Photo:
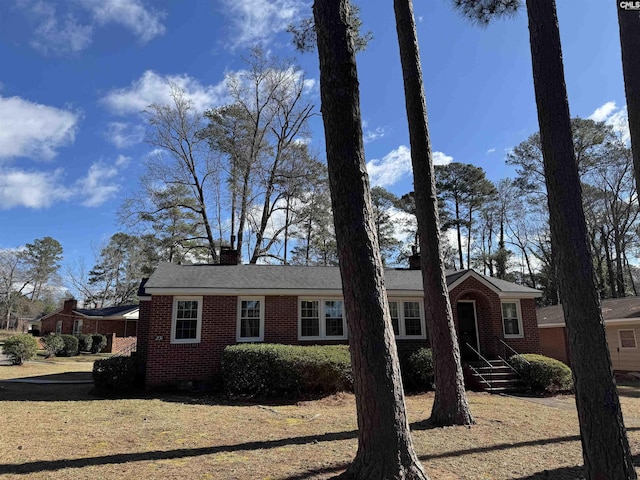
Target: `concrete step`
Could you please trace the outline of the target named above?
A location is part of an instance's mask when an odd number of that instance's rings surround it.
[[[477,362],[469,363],[469,372],[479,386],[485,391],[492,393],[503,393],[516,390],[520,387],[520,381],[518,376],[503,360],[491,360],[489,365],[485,362]]]

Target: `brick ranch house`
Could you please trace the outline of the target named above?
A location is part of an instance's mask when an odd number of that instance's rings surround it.
[[[601,305],[608,345],[613,369],[618,372],[640,372],[640,347],[638,341],[640,337],[640,297],[632,296],[622,298],[602,300]],[[537,316],[542,353],[570,365],[570,361],[568,353],[569,349],[563,310],[561,305],[539,308]]]
[[[140,316],[138,330],[138,356],[147,388],[178,385],[189,382],[209,384],[220,374],[222,354],[226,346],[244,342],[257,342],[305,345],[347,343],[347,329],[344,316],[340,273],[337,267],[276,266],[266,265],[183,265],[161,264],[139,290]],[[519,352],[540,353],[535,298],[541,296],[539,291],[512,283],[481,275],[471,270],[449,272],[447,280],[464,361],[477,359],[477,355],[466,343],[489,359],[505,354],[499,338]],[[420,269],[386,269],[385,281],[398,347],[428,346]]]
[[[102,351],[112,353],[135,350],[139,310],[139,305],[130,305],[92,309],[78,309],[76,299],[69,299],[64,302],[63,308],[44,317],[40,321],[40,331],[43,336],[51,333],[66,334],[93,334],[100,333],[107,337],[107,347]]]

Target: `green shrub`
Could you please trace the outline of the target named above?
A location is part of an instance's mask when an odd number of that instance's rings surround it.
[[[134,389],[136,381],[136,363],[134,357],[112,357],[107,359],[94,361],[93,377],[95,388],[101,391],[116,393],[122,393],[130,391]]]
[[[553,393],[560,391],[572,390],[573,386],[572,376],[570,368],[566,365],[558,360],[540,355],[532,354],[513,355],[508,362],[516,369],[529,389],[536,392]]]
[[[78,340],[78,350],[81,352],[89,352],[91,349],[93,340],[92,335],[88,334],[79,334],[75,336]]]
[[[53,333],[40,338],[40,341],[44,348],[47,353],[47,358],[57,355],[65,346],[64,342],[61,336]]]
[[[95,334],[93,335],[92,336],[92,343],[91,347],[90,352],[94,354],[96,353],[100,353],[102,350],[107,344],[107,339],[105,335],[99,334]]]
[[[423,391],[432,389],[434,378],[434,370],[432,350],[428,348],[422,347],[405,354],[401,356],[401,369],[403,373],[403,383],[406,388],[415,389]]]
[[[75,335],[63,334],[61,337],[63,341],[64,345],[63,349],[58,352],[57,356],[70,357],[78,355],[78,348],[79,342]]]
[[[29,360],[35,356],[38,349],[38,345],[36,340],[32,335],[26,334],[21,334],[12,336],[6,339],[2,350],[4,354],[9,356],[14,365],[22,365],[25,361]]]
[[[353,381],[348,347],[344,345],[320,346],[301,346],[262,344],[232,345],[224,349],[222,367],[225,388],[228,394],[268,397],[282,397],[295,398],[302,395],[335,393],[335,392],[353,389]]]

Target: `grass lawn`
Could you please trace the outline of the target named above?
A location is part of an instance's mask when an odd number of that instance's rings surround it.
[[[354,456],[357,448],[354,397],[348,393],[313,401],[273,405],[231,402],[211,397],[167,395],[124,399],[103,399],[89,395],[91,385],[30,385],[0,382],[1,479],[117,479],[124,478],[282,480],[326,479],[342,471]],[[556,397],[551,407],[533,399],[519,399],[469,392],[469,403],[478,424],[470,428],[460,427],[429,429],[424,424],[432,405],[432,393],[406,397],[416,451],[432,479],[544,479],[559,480],[579,478],[582,460],[575,409],[572,396]],[[640,383],[627,383],[619,389],[633,454],[640,453]],[[0,378],[50,375],[87,369],[91,362],[38,362],[19,367],[0,366]]]

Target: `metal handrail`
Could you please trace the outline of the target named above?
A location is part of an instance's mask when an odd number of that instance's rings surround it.
[[[137,341],[135,344],[131,344],[126,347],[123,349],[113,354],[112,357],[120,357],[129,356],[133,353],[137,351]]]
[[[485,364],[489,366],[490,370],[490,380],[485,379],[483,375],[478,372],[472,365],[468,366],[487,384],[488,384],[490,389],[494,388],[492,384],[494,366],[484,357],[480,354],[481,353],[469,344],[470,343],[465,342],[465,345],[475,353],[478,357],[480,359],[485,362]]]
[[[489,366],[493,368],[493,365],[484,357],[480,354],[481,353],[469,344],[470,343],[465,342],[465,345],[470,349],[482,360]]]
[[[515,355],[520,356],[524,360],[527,365],[530,365],[530,362],[519,353],[499,337],[495,336],[496,339],[506,347]],[[504,361],[508,364],[508,362]],[[505,356],[506,358],[506,353]]]

